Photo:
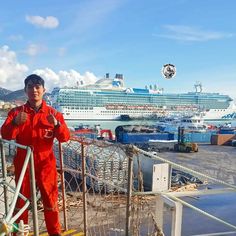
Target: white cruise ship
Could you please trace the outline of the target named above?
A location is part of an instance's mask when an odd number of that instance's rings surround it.
[[[175,113],[180,113],[184,115],[192,114],[202,110],[203,119],[219,119],[236,110],[229,108],[232,100],[228,95],[222,95],[218,93],[204,93],[200,91],[176,94],[164,93],[154,85],[154,89],[126,88],[124,85],[124,79],[122,74],[116,74],[114,79],[109,78],[107,73],[105,78],[98,80],[95,84],[91,85],[59,88],[54,88],[51,95],[51,103],[56,109],[63,113],[65,120],[117,120],[125,118],[138,119],[143,119],[147,118],[158,117]]]

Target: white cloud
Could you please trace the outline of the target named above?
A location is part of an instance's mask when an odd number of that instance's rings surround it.
[[[17,58],[15,52],[11,51],[10,51],[8,46],[4,46],[0,48],[0,87],[2,87],[11,90],[17,90],[23,88],[23,78],[25,77],[25,73],[28,71],[28,67],[26,65],[18,63]]]
[[[15,52],[10,50],[8,46],[3,46],[0,50],[0,87],[2,87],[11,90],[18,90],[24,88],[24,80],[27,75],[26,74],[29,70],[27,66],[18,62]],[[84,75],[80,74],[78,71],[74,70],[64,71],[62,70],[57,73],[53,71],[53,70],[49,68],[43,69],[38,69],[32,72],[42,76],[45,80],[45,85],[46,89],[50,92],[54,87],[71,86],[84,85],[91,84],[95,83],[98,79],[93,73],[89,72],[85,72]]]
[[[58,75],[52,70],[50,68],[47,68],[43,69],[38,69],[32,72],[42,77],[45,81],[45,86],[49,92],[53,87],[54,87],[58,86],[60,83],[60,79]]]
[[[65,71],[59,71],[60,82],[61,82],[63,86],[71,86],[93,84],[96,82],[97,78],[93,73],[89,72],[85,72],[85,73],[86,74],[82,75],[78,72],[74,70],[70,70],[69,72]]]
[[[33,73],[37,74],[42,77],[45,81],[45,85],[46,89],[50,92],[54,87],[59,87],[66,86],[70,87],[72,86],[92,84],[96,82],[98,79],[93,73],[89,72],[87,72],[83,75],[82,75],[78,72],[74,70],[64,71],[59,71],[57,75],[53,70],[49,68],[44,68],[46,69],[38,69],[33,72]]]
[[[198,28],[182,25],[165,25],[164,27],[168,32],[165,34],[161,34],[158,36],[162,37],[176,40],[185,41],[202,41],[217,40],[225,38],[228,38],[233,36],[233,34],[226,33],[220,32],[203,30]]]
[[[52,29],[58,27],[59,23],[59,21],[56,17],[52,16],[48,16],[44,18],[40,16],[28,16],[28,14],[25,18],[27,22],[28,22],[34,25],[39,27]]]
[[[30,44],[29,46],[28,44],[28,47],[25,52],[29,55],[31,56],[35,56],[48,50],[47,49],[45,46],[41,45],[34,44]]]

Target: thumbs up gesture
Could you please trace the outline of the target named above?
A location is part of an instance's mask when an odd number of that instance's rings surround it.
[[[26,121],[28,117],[27,113],[23,112],[19,112],[15,118],[14,117],[14,122],[16,125],[20,125],[26,122]]]
[[[47,117],[47,119],[49,123],[54,125],[55,127],[58,123],[58,122],[56,118],[55,118],[53,114],[49,114]]]

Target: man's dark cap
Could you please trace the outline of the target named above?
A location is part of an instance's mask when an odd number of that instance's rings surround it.
[[[30,74],[32,75],[27,76],[25,80],[24,79],[25,89],[27,85],[30,81],[34,84],[38,84],[43,86],[44,88],[44,80],[39,76],[35,74]]]

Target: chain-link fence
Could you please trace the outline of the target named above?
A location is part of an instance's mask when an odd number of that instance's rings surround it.
[[[86,231],[88,235],[127,235],[127,230],[130,235],[156,235],[157,229],[155,222],[155,198],[151,197],[137,196],[131,196],[132,190],[139,188],[143,191],[141,174],[134,174],[133,169],[133,158],[137,155],[131,147],[102,141],[89,140],[81,138],[72,140],[67,143],[62,145],[63,155],[63,162],[65,194],[66,199],[67,219],[64,223],[64,226],[70,228],[80,227],[82,231]],[[58,162],[59,167],[60,144],[56,144],[54,149]]]
[[[159,232],[155,223],[155,197],[132,196],[132,190],[136,189],[143,191],[141,174],[133,174],[133,159],[136,154],[133,149],[127,146],[101,141],[78,138],[62,144],[55,142],[54,151],[57,161],[58,170],[59,200],[59,206],[61,218],[62,228],[66,230],[70,229],[74,229],[79,232],[83,232],[87,235],[155,235]],[[11,184],[13,188],[15,187],[14,178],[14,169],[11,164],[14,156],[14,147],[11,148],[5,147],[7,159],[8,171],[8,175],[7,179]],[[38,219],[40,232],[46,232],[43,214],[43,206],[39,198],[37,205],[38,209]],[[0,194],[1,210],[5,203],[4,194],[4,184],[0,185]],[[8,202],[12,202],[13,190],[12,194],[8,194]],[[0,216],[4,218],[5,213],[3,211]],[[32,229],[33,225],[32,220],[30,223]]]

